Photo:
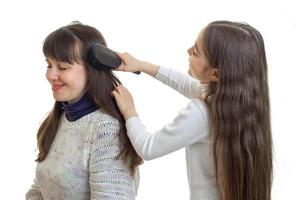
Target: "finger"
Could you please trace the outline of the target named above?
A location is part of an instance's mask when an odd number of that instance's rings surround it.
[[[112,70],[117,71],[122,71],[122,68],[121,67],[122,63],[116,68]]]
[[[120,97],[120,98],[128,96],[129,93],[130,95],[130,93],[127,88],[120,84],[120,85],[117,86],[116,90],[118,93]]]
[[[125,58],[125,56],[130,57],[132,57],[130,53],[126,52],[125,52],[122,54],[124,60]]]
[[[124,93],[130,94],[129,90],[124,86],[122,84],[120,87],[120,91],[122,91]]]
[[[120,94],[116,91],[115,90],[111,93],[112,95],[115,99],[117,103],[118,107],[119,105],[119,104],[121,101],[122,100]]]
[[[115,69],[113,70],[120,71],[125,71],[125,67],[124,63],[122,63]]]
[[[122,53],[116,51],[117,55],[122,59],[120,60],[124,60],[123,55]]]
[[[119,97],[119,93],[115,90],[114,89],[111,93],[113,97],[114,95],[115,99],[118,95]]]
[[[123,94],[124,92],[123,93],[123,88],[124,88],[122,84],[118,85],[115,89],[115,90],[118,94],[119,96]]]

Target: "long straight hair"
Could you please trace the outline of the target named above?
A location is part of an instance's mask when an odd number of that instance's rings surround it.
[[[102,109],[106,113],[117,119],[120,125],[119,134],[119,140],[122,145],[122,148],[119,156],[127,165],[132,175],[133,175],[137,166],[142,163],[142,159],[135,151],[127,135],[124,117],[122,116],[114,99],[111,94],[115,87],[121,83],[119,79],[115,76],[111,70],[98,70],[94,68],[88,63],[87,56],[88,49],[95,43],[100,43],[103,45],[107,46],[105,39],[98,30],[90,26],[84,25],[78,22],[75,22],[71,24],[60,28],[48,35],[45,40],[43,46],[43,52],[45,56],[62,62],[66,62],[72,64],[75,62],[83,61],[84,66],[86,67],[88,79],[87,84],[87,91],[98,107]],[[42,123],[38,131],[37,137],[39,153],[37,160],[39,162],[43,161],[46,157],[48,153],[57,131],[62,113],[63,113],[61,102],[56,101],[54,107],[50,113]]]
[[[207,25],[203,33],[203,43],[205,55],[208,59],[211,66],[218,69],[218,81],[210,83],[207,95],[205,101],[208,106],[209,110],[211,126],[211,134],[216,174],[217,180],[220,186],[223,200],[271,200],[272,174],[272,141],[270,119],[270,108],[268,87],[267,64],[263,39],[260,33],[248,24],[225,21],[216,21]]]

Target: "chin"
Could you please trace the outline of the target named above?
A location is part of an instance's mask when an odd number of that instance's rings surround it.
[[[67,99],[61,96],[57,95],[53,95],[53,97],[55,100],[56,101],[62,102],[67,101],[69,101]]]
[[[188,72],[188,73],[190,76],[196,79],[197,79],[194,75],[190,69]]]

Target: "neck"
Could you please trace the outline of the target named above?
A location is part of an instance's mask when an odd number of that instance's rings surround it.
[[[93,100],[91,96],[87,93],[86,93],[75,102],[70,103],[66,102],[62,102],[63,108],[65,111],[65,115],[68,121],[72,122],[77,120],[86,115],[98,109],[98,107]]]

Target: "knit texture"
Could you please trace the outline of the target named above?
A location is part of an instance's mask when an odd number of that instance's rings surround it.
[[[138,172],[134,177],[130,176],[130,172],[123,161],[118,156],[120,152],[121,148],[119,141],[119,122],[114,118],[104,113],[100,109],[73,122],[69,122],[63,113],[61,120],[56,136],[52,144],[49,152],[45,160],[37,164],[35,182],[27,193],[26,200],[75,200],[98,199],[105,200],[110,199],[127,200],[131,200],[135,198],[138,184]]]

